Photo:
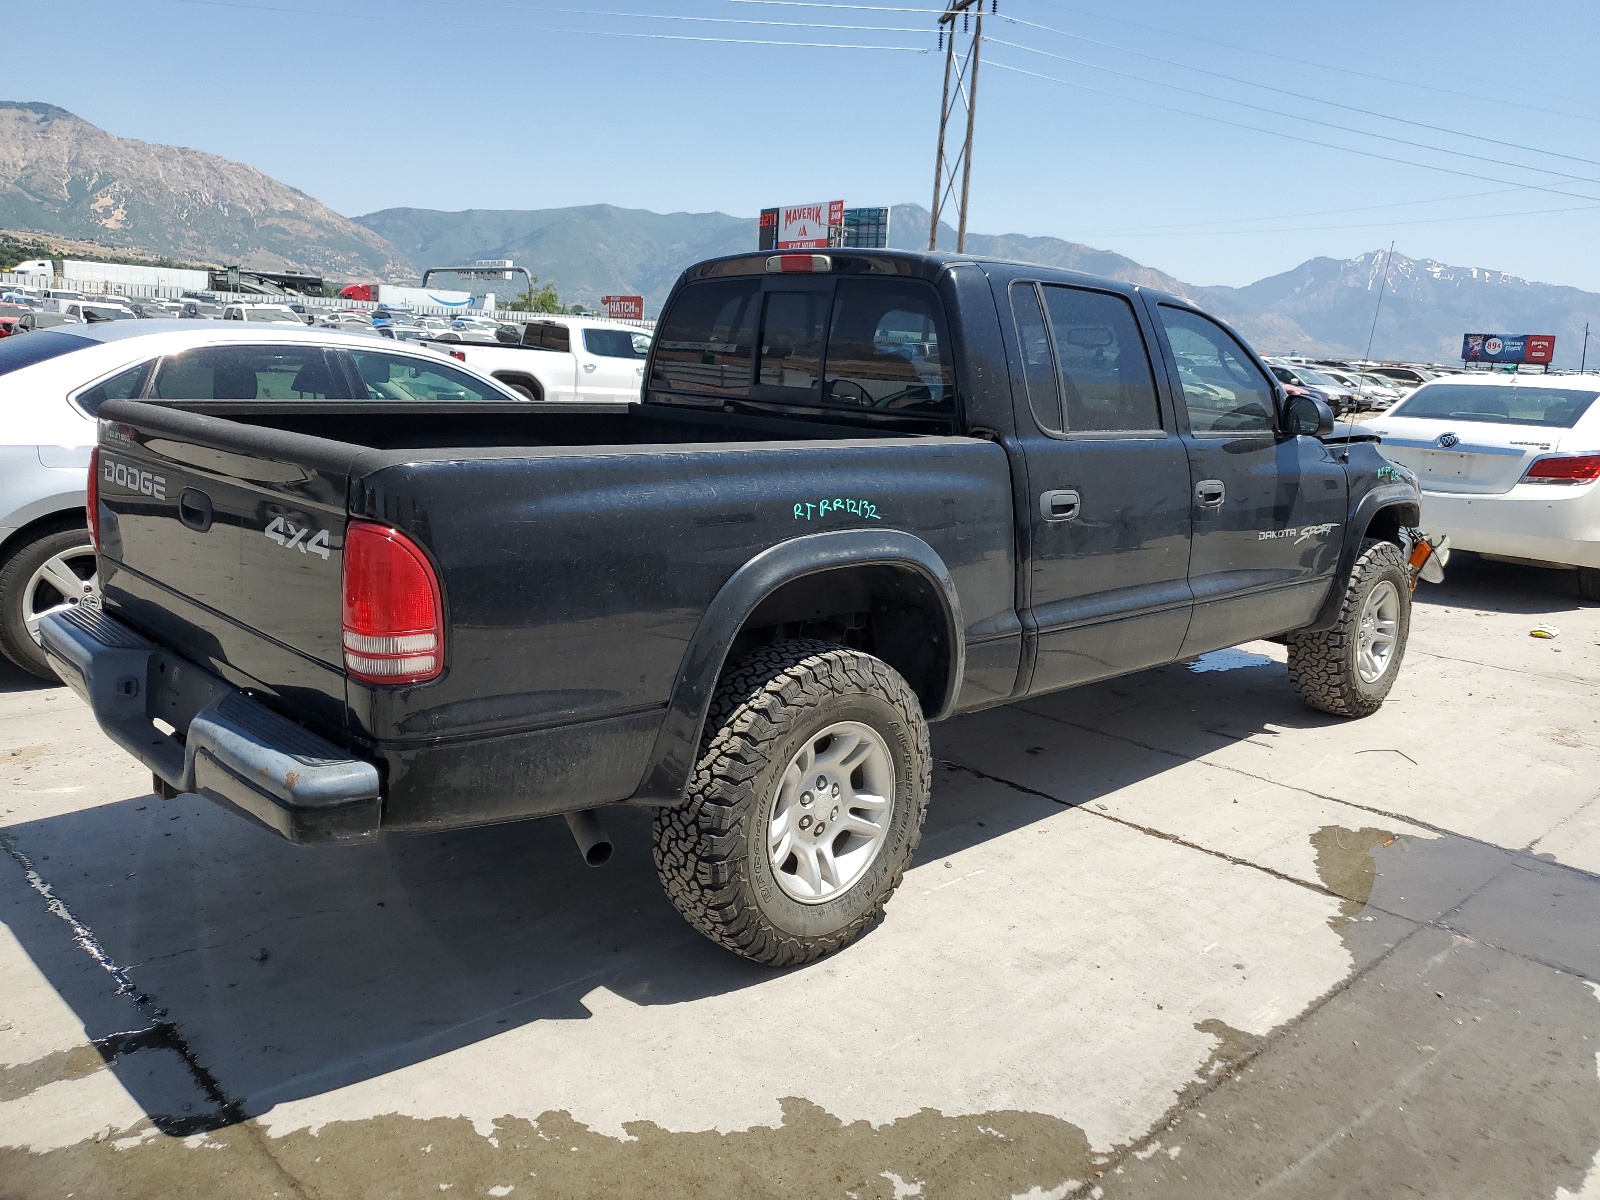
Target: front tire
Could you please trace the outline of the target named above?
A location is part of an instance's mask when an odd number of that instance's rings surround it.
[[[1308,705],[1325,712],[1346,717],[1366,717],[1382,706],[1398,674],[1408,639],[1411,604],[1410,583],[1402,550],[1391,542],[1366,540],[1350,574],[1337,621],[1330,630],[1292,632],[1287,639],[1289,680]]]
[[[64,523],[41,533],[15,552],[0,567],[0,652],[21,668],[49,682],[60,682],[50,667],[36,633],[39,619],[49,612],[67,609],[83,602],[98,603],[98,584],[94,551],[86,526],[75,523]]]
[[[1600,602],[1600,568],[1589,568],[1579,567],[1577,571],[1579,596],[1586,600]]]
[[[870,655],[824,641],[786,641],[758,649],[725,673],[712,703],[686,804],[656,812],[653,855],[667,895],[690,924],[718,944],[756,962],[780,967],[811,962],[852,942],[880,918],[920,839],[930,787],[930,755],[927,727],[916,696],[898,672]]]

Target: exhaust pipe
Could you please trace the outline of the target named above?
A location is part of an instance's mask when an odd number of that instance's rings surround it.
[[[600,867],[608,861],[612,853],[612,841],[592,809],[566,813],[565,819],[585,862],[592,867]]]

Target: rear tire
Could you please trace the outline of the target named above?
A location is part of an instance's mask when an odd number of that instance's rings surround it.
[[[63,521],[36,534],[0,565],[0,652],[22,669],[42,679],[59,683],[30,627],[42,613],[88,601],[99,602],[93,546],[86,527],[75,521]]]
[[[726,672],[713,699],[685,805],[656,812],[653,855],[667,895],[690,924],[718,944],[756,962],[784,967],[814,961],[852,942],[880,918],[920,839],[931,782],[928,730],[916,696],[901,676],[885,663],[862,652],[820,641],[787,641],[760,648]]]
[[[1402,550],[1393,543],[1366,539],[1348,579],[1337,621],[1330,630],[1291,632],[1288,638],[1288,669],[1291,684],[1310,707],[1339,716],[1365,717],[1382,706],[1397,676],[1407,643],[1411,608],[1410,583]]]
[[[1580,597],[1586,600],[1600,602],[1600,568],[1587,568],[1581,567],[1577,569],[1578,589]]]

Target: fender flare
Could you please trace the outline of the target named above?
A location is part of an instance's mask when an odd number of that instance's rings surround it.
[[[1381,510],[1398,507],[1409,511],[1401,514],[1401,525],[1414,527],[1420,519],[1420,501],[1418,493],[1407,484],[1387,484],[1373,488],[1363,496],[1347,521],[1345,538],[1336,570],[1330,582],[1328,593],[1314,620],[1302,628],[1309,631],[1322,631],[1332,628],[1336,621],[1344,598],[1344,590],[1340,585],[1354,567],[1365,533]]]
[[[776,544],[751,559],[728,579],[709,605],[687,647],[641,783],[630,800],[640,804],[680,804],[698,755],[700,738],[711,700],[733,641],[760,603],[782,586],[808,575],[853,566],[900,566],[922,574],[941,599],[951,657],[943,696],[930,721],[949,714],[964,672],[965,647],[960,603],[948,568],[936,551],[922,539],[898,530],[851,529],[805,535]]]

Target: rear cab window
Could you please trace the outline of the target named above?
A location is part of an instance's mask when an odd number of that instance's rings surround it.
[[[654,334],[650,386],[657,400],[700,401],[739,397],[762,409],[827,416],[850,412],[884,417],[933,419],[947,425],[956,412],[952,348],[942,303],[931,283],[902,277],[822,275],[716,279],[689,283],[680,290]]]

